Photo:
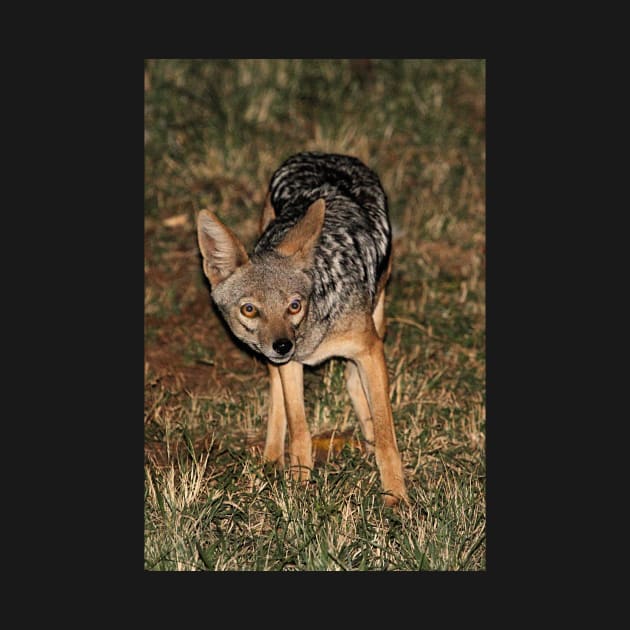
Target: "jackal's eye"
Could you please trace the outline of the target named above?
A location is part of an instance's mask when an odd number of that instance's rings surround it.
[[[241,306],[240,311],[245,317],[249,318],[253,318],[258,314],[258,310],[252,303],[246,303]]]
[[[301,302],[299,299],[295,299],[290,302],[290,303],[288,307],[288,311],[290,315],[296,314],[301,311],[302,306]]]

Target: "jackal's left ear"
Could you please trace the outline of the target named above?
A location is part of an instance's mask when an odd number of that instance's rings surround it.
[[[198,242],[203,258],[203,269],[213,288],[228,277],[240,266],[246,263],[249,259],[245,249],[239,240],[229,228],[222,224],[214,214],[207,210],[203,210],[199,213],[197,222]]]
[[[285,256],[295,256],[305,262],[310,262],[314,248],[320,236],[323,225],[325,213],[325,203],[324,199],[319,199],[311,204],[303,218],[287,232],[280,244],[276,248],[278,252]]]
[[[262,211],[259,224],[259,233],[262,234],[266,229],[272,220],[276,218],[276,214],[272,204],[271,203],[271,197],[270,193],[268,193],[265,200],[265,204]]]

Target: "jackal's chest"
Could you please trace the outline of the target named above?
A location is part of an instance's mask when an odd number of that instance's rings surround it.
[[[365,347],[365,339],[373,330],[372,322],[370,316],[362,313],[357,313],[346,317],[343,321],[320,337],[319,341],[311,346],[307,343],[303,345],[298,344],[294,358],[297,362],[310,366],[314,366],[332,357],[339,357],[353,360]]]

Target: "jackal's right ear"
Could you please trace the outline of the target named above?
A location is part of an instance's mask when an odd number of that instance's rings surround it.
[[[276,218],[276,214],[272,204],[271,203],[271,197],[270,193],[268,193],[265,200],[265,204],[262,211],[259,224],[259,233],[261,234],[265,231],[268,226],[270,222]]]
[[[320,236],[323,225],[325,212],[325,202],[322,197],[311,204],[302,218],[293,227],[288,230],[283,239],[276,248],[278,252],[285,256],[291,256],[305,263],[309,263],[312,259],[314,249]]]
[[[229,228],[222,224],[212,212],[207,210],[201,210],[198,216],[197,225],[198,244],[203,257],[203,269],[213,288],[228,277],[240,266],[246,263],[249,259],[245,249],[239,240]]]

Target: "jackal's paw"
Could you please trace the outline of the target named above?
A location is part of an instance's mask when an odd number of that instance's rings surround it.
[[[265,473],[271,477],[275,479],[279,479],[284,472],[284,463],[282,459],[274,461],[270,460],[263,460],[263,465]]]
[[[389,493],[383,493],[383,502],[386,507],[394,507],[400,505],[411,505],[407,495],[405,491],[402,491],[397,494]]]
[[[303,465],[291,465],[290,470],[291,478],[296,481],[306,481],[310,480],[311,468],[307,466]]]
[[[269,453],[265,452],[263,455],[263,460],[266,466],[273,466],[279,470],[283,470],[285,465],[284,458],[284,453]]]

